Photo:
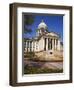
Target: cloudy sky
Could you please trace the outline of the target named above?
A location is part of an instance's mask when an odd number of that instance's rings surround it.
[[[39,24],[40,24],[41,21],[43,20],[46,24],[48,26],[48,30],[49,32],[54,32],[60,35],[61,38],[61,42],[63,40],[63,16],[62,15],[34,15],[34,23],[30,27],[32,29],[32,32],[30,34],[28,33],[28,34],[26,34],[27,37],[32,38],[32,37],[35,37],[36,34],[36,30],[37,30]],[[25,35],[25,34],[24,34]]]

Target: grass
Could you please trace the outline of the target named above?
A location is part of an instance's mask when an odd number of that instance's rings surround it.
[[[40,69],[39,67],[35,67],[26,65],[24,68],[24,74],[35,74],[48,73],[62,73],[63,71],[63,69],[55,69],[43,68]]]

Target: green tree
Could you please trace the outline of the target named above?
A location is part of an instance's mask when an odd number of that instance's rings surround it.
[[[25,34],[33,32],[32,31],[31,25],[34,23],[34,16],[32,15],[24,15],[24,32]]]

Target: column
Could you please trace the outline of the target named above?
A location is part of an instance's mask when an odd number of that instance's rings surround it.
[[[31,41],[29,41],[29,51],[31,51]]]
[[[33,40],[32,42],[32,46],[31,47],[32,49],[31,49],[33,53]]]
[[[46,51],[46,38],[44,38],[44,51]]]
[[[25,46],[26,50],[25,48],[26,52],[28,51],[27,48],[27,40],[26,42],[26,48]]]
[[[26,41],[24,41],[24,51],[27,51],[25,50],[26,48]]]
[[[51,38],[49,38],[49,48],[51,51]]]
[[[60,49],[60,40],[58,40],[58,44],[57,47],[59,51]]]
[[[48,50],[48,38],[46,38],[46,50]]]
[[[25,51],[26,45],[26,41],[24,41],[24,53]]]
[[[34,40],[33,42],[33,50],[34,52],[35,45],[34,44]]]
[[[29,50],[31,51],[31,41],[29,41],[29,47],[30,49]]]
[[[26,50],[26,41],[24,41],[24,53]]]
[[[52,49],[52,38],[51,40],[51,51]]]
[[[50,50],[50,42],[48,37],[48,50]]]
[[[30,40],[29,42],[29,49],[28,47],[30,53]]]
[[[52,39],[50,39],[50,51],[52,48]]]
[[[52,39],[52,50],[54,50],[54,39]]]
[[[54,39],[54,51],[55,49],[55,37]]]
[[[48,38],[48,46],[49,48],[47,49],[51,50],[51,46],[52,42],[51,44],[51,38]]]
[[[57,43],[56,42],[56,38],[55,41],[55,51],[57,49],[56,45]]]
[[[35,52],[36,50],[36,40],[35,42]]]

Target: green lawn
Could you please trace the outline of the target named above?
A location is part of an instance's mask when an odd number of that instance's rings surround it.
[[[45,68],[41,69],[38,67],[28,66],[28,64],[25,68],[24,66],[24,74],[35,74],[48,73],[62,73],[63,71],[63,69],[51,69]]]

